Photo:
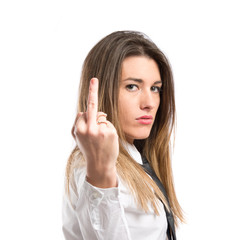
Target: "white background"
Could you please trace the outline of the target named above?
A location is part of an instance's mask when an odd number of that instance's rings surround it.
[[[240,159],[239,148],[240,123],[239,110],[239,88],[240,75],[239,70],[240,42],[239,27],[240,19],[238,1],[185,0],[165,1],[103,1],[44,0],[40,1],[26,0],[18,1],[4,0],[0,5],[0,133],[0,239],[21,239],[48,240],[63,239],[61,228],[61,205],[65,167],[67,159],[74,145],[70,132],[76,114],[77,93],[82,62],[89,50],[103,37],[116,30],[137,30],[145,33],[165,52],[173,67],[176,89],[176,101],[178,122],[173,163],[176,188],[179,200],[186,214],[187,224],[182,225],[178,231],[178,240],[225,239],[240,239],[239,232],[240,197],[239,192],[239,163]]]

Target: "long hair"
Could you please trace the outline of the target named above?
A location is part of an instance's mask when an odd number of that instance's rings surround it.
[[[117,171],[121,179],[127,184],[137,203],[141,208],[147,212],[149,211],[149,201],[157,215],[158,214],[159,198],[162,200],[167,209],[171,208],[176,221],[184,221],[182,210],[179,204],[176,196],[174,187],[171,163],[171,136],[173,132],[175,124],[175,109],[174,86],[172,73],[170,65],[166,57],[160,50],[147,36],[142,33],[133,31],[117,31],[107,36],[97,43],[91,50],[84,61],[79,88],[79,94],[77,112],[86,112],[90,78],[95,77],[99,79],[98,110],[107,113],[108,120],[112,122],[116,129],[119,137],[119,155],[117,161]],[[162,82],[162,90],[160,94],[161,102],[157,112],[155,120],[148,138],[143,140],[135,140],[134,143],[142,155],[146,157],[164,186],[169,197],[170,207],[168,204],[164,196],[155,183],[144,171],[128,153],[122,144],[126,139],[119,122],[118,102],[119,88],[119,83],[121,78],[122,64],[125,59],[131,56],[145,56],[155,60],[159,68]],[[83,158],[77,144],[69,157],[66,169],[67,188],[69,192],[69,186],[72,182],[73,169],[77,167],[84,162]]]

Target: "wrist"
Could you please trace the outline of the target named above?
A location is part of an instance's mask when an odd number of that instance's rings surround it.
[[[118,183],[117,182],[117,178],[116,167],[101,168],[97,168],[94,166],[87,166],[87,171],[86,180],[92,185],[96,187],[103,188],[108,188],[117,187]]]

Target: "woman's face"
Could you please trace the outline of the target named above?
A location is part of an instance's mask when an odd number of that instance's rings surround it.
[[[118,102],[119,108],[119,119],[122,129],[126,136],[127,141],[132,144],[135,139],[144,139],[148,137],[150,133],[160,102],[160,94],[159,94],[162,84],[159,69],[157,63],[153,59],[143,56],[134,56],[126,58],[123,62],[121,81],[120,80],[119,98]]]

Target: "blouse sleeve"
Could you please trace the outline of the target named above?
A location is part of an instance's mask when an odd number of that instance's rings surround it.
[[[62,211],[62,224],[63,222],[62,228],[64,236],[66,240],[82,240],[84,239],[81,232],[76,214],[76,208],[77,196],[75,192],[73,190],[71,186],[70,187],[70,196],[67,196],[67,194],[64,194],[63,198]]]
[[[93,186],[85,180],[86,175],[83,172],[75,177],[77,188],[76,192],[71,191],[72,204],[65,198],[63,206],[63,232],[66,240],[86,239],[97,240],[115,240],[119,239],[126,240],[131,240],[123,208],[119,199],[119,194],[120,190],[119,187],[103,189]]]

